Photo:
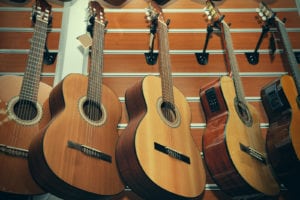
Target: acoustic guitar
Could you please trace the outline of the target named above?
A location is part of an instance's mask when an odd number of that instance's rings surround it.
[[[120,174],[124,181],[132,190],[145,199],[195,199],[201,196],[204,189],[206,176],[199,150],[196,146],[190,132],[190,125],[191,115],[189,106],[184,96],[172,83],[171,66],[169,54],[168,31],[168,26],[164,20],[163,14],[159,6],[151,1],[147,10],[148,17],[155,24],[157,24],[159,45],[159,67],[160,77],[148,75],[125,92],[125,101],[129,119],[128,125],[120,135],[116,148],[116,155],[117,163]]]
[[[266,21],[269,25],[277,30],[276,37],[280,40],[279,45],[283,45],[284,52],[283,52],[282,57],[287,69],[290,73],[290,75],[284,75],[262,88],[261,93],[262,102],[269,120],[269,128],[267,134],[266,144],[270,162],[273,168],[275,173],[281,182],[289,189],[299,193],[299,183],[297,183],[300,177],[300,125],[299,127],[300,119],[300,70],[295,56],[284,24],[266,4],[260,2],[260,14]]]
[[[51,90],[50,86],[40,81],[40,77],[42,68],[43,54],[46,41],[48,26],[51,20],[51,7],[45,0],[37,0],[33,8],[32,17],[34,25],[34,30],[28,57],[27,64],[23,78],[18,76],[1,76],[0,79],[0,161],[0,191],[14,195],[31,195],[44,193],[42,189],[35,183],[30,173],[28,166],[28,149],[31,142],[34,137],[50,120],[50,114],[48,109],[41,107],[48,97]]]
[[[111,89],[102,83],[103,59],[103,54],[105,27],[106,26],[103,9],[97,1],[89,1],[89,8],[93,25],[93,34],[91,60],[91,65],[88,77],[81,74],[70,74],[63,79],[51,92],[49,98],[49,105],[52,117],[52,121],[33,141],[30,146],[29,161],[29,165],[35,179],[43,188],[59,197],[66,199],[103,199],[119,193],[124,190],[124,186],[119,176],[115,160],[115,146],[118,138],[117,125],[121,117],[121,105],[118,98]]]
[[[205,115],[207,125],[203,137],[203,150],[205,162],[212,178],[221,189],[230,196],[239,198],[260,196],[265,195],[270,196],[274,196],[278,194],[281,189],[275,179],[269,166],[265,148],[265,141],[262,136],[260,129],[260,124],[257,112],[253,106],[246,102],[242,83],[239,74],[238,64],[234,54],[231,36],[230,29],[223,16],[211,1],[206,1],[206,7],[205,9],[209,19],[214,27],[220,29],[222,42],[225,49],[225,60],[231,76],[223,76],[215,81],[208,84],[200,89],[200,96],[201,102]]]
[[[28,149],[30,144],[33,139],[39,132],[50,120],[50,115],[48,107],[41,107],[48,97],[51,90],[50,86],[44,83],[40,82],[40,77],[42,68],[43,56],[47,36],[48,26],[51,21],[51,7],[45,0],[37,0],[33,8],[32,17],[34,25],[34,30],[29,52],[26,69],[23,78],[18,76],[4,76],[0,77],[0,161],[0,191],[6,193],[17,195],[31,195],[45,193],[34,181],[30,173],[28,166]]]

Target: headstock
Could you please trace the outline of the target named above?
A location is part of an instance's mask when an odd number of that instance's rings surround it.
[[[224,17],[224,15],[221,15],[221,14],[217,8],[216,8],[214,3],[210,0],[206,0],[206,5],[204,9],[205,14],[207,15],[207,19],[213,23],[218,23],[222,21]]]
[[[36,0],[36,4],[33,7],[32,15],[32,19],[33,23],[35,23],[37,19],[38,20],[42,21],[48,24],[51,24],[52,16],[51,9],[52,7],[44,0]]]
[[[104,10],[104,9],[98,2],[93,0],[89,2],[89,8],[88,6],[89,12],[89,16],[90,14],[89,21],[90,25],[88,25],[87,30],[93,38],[93,33],[95,21],[96,22],[100,24],[104,25],[105,28],[107,24],[107,21],[105,21]]]
[[[150,1],[149,4],[148,8],[146,8],[146,18],[148,21],[153,23],[155,21],[159,20],[163,22],[164,20],[164,18],[162,10],[159,5],[155,4],[157,3],[153,1]]]
[[[98,21],[97,22],[105,24],[106,22],[105,23],[104,8],[96,1],[90,1],[89,4],[90,21],[90,23],[94,23],[94,21]]]
[[[256,9],[257,12],[260,17],[261,17],[262,21],[266,21],[269,22],[275,19],[276,13],[271,10],[265,3],[261,2],[260,1],[259,8]]]

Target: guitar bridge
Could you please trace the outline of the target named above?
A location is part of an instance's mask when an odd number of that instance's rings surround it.
[[[256,159],[258,161],[266,165],[267,163],[265,156],[253,148],[248,146],[246,146],[241,143],[240,144],[240,149],[251,156],[252,157]]]
[[[74,141],[68,141],[68,147],[71,148],[78,150],[87,155],[98,159],[103,160],[107,162],[112,162],[112,160],[111,156],[100,151],[94,148],[88,146],[73,142]]]
[[[18,157],[26,159],[28,158],[28,150],[20,148],[9,146],[3,145],[5,144],[0,144],[0,153],[3,153],[10,156]]]
[[[162,145],[155,142],[154,143],[154,147],[156,150],[166,154],[169,155],[169,156],[181,161],[186,162],[184,163],[190,164],[190,158],[170,148]]]

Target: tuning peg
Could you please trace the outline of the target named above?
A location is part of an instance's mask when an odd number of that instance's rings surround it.
[[[212,18],[212,16],[210,15],[208,15],[208,20],[211,20]]]
[[[150,16],[150,14],[151,14],[149,9],[146,8],[145,10],[145,14],[146,16]]]
[[[262,20],[265,21],[267,20],[267,17],[266,16],[262,16]]]
[[[204,11],[207,16],[210,15],[210,11],[208,10],[204,10]]]

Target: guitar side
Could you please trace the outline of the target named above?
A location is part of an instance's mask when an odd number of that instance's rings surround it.
[[[265,156],[264,144],[264,140],[261,134],[258,119],[258,115],[253,107],[248,104],[247,106],[252,116],[253,124],[248,127],[243,123],[236,112],[234,100],[236,96],[233,82],[231,78],[227,77],[222,77],[217,81],[212,83],[201,90],[200,94],[202,106],[206,115],[207,125],[203,138],[203,147],[204,157],[210,173],[212,177],[224,192],[232,196],[257,195],[261,193],[272,196],[279,194],[279,187],[273,177],[268,165],[265,165],[241,150],[240,144],[253,147]],[[215,91],[215,96],[210,92],[212,87]],[[215,101],[218,105],[216,109]]]
[[[38,170],[42,172],[34,174],[36,181],[48,190],[63,198],[74,199],[80,199],[84,198],[91,199],[107,198],[108,196],[117,194],[123,191],[124,187],[117,170],[115,160],[115,146],[118,138],[117,125],[121,116],[121,105],[114,93],[109,88],[104,85],[102,89],[103,97],[102,105],[103,113],[103,119],[95,122],[89,121],[83,117],[83,111],[81,108],[87,90],[88,80],[86,76],[79,74],[70,74],[58,85],[54,88],[49,98],[50,109],[54,115],[52,121],[42,134],[33,141],[30,148],[30,167],[33,172]],[[104,152],[109,159],[102,159],[102,153],[99,152]]]
[[[270,162],[274,170],[280,181],[284,183],[288,189],[293,189],[297,191],[295,182],[300,176],[300,140],[299,135],[300,129],[299,125],[300,119],[300,111],[296,101],[298,95],[294,81],[292,77],[288,75],[285,75],[264,87],[261,91],[262,102],[269,119],[269,127],[266,138],[267,151],[269,156]]]
[[[1,109],[0,118],[0,143],[12,147],[28,150],[31,142],[41,129],[47,125],[51,118],[49,109],[46,107],[42,107],[43,104],[49,96],[51,89],[49,85],[39,82],[38,99],[37,103],[41,106],[41,119],[29,125],[27,125],[21,122],[12,115],[12,108],[8,108],[8,104],[19,95],[22,82],[22,78],[15,76],[2,76],[0,79],[0,111]],[[22,157],[14,156],[0,152],[0,163],[1,161],[0,170],[0,187],[2,192],[20,195],[32,195],[45,193],[37,184],[36,184],[31,175],[29,169],[27,159]]]
[[[175,105],[178,111],[177,116],[180,121],[177,125],[168,124],[163,118],[160,112],[161,96],[160,78],[152,76],[148,76],[126,91],[125,100],[129,118],[129,122],[127,127],[122,133],[117,144],[116,157],[119,170],[121,175],[131,188],[141,194],[146,198],[177,199],[195,199],[200,197],[204,189],[205,183],[205,173],[200,153],[195,144],[190,134],[190,120],[191,116],[189,108],[184,96],[174,87]],[[167,148],[181,155],[171,156],[165,151]],[[190,164],[183,160],[185,159],[180,160],[184,155],[190,159]]]

